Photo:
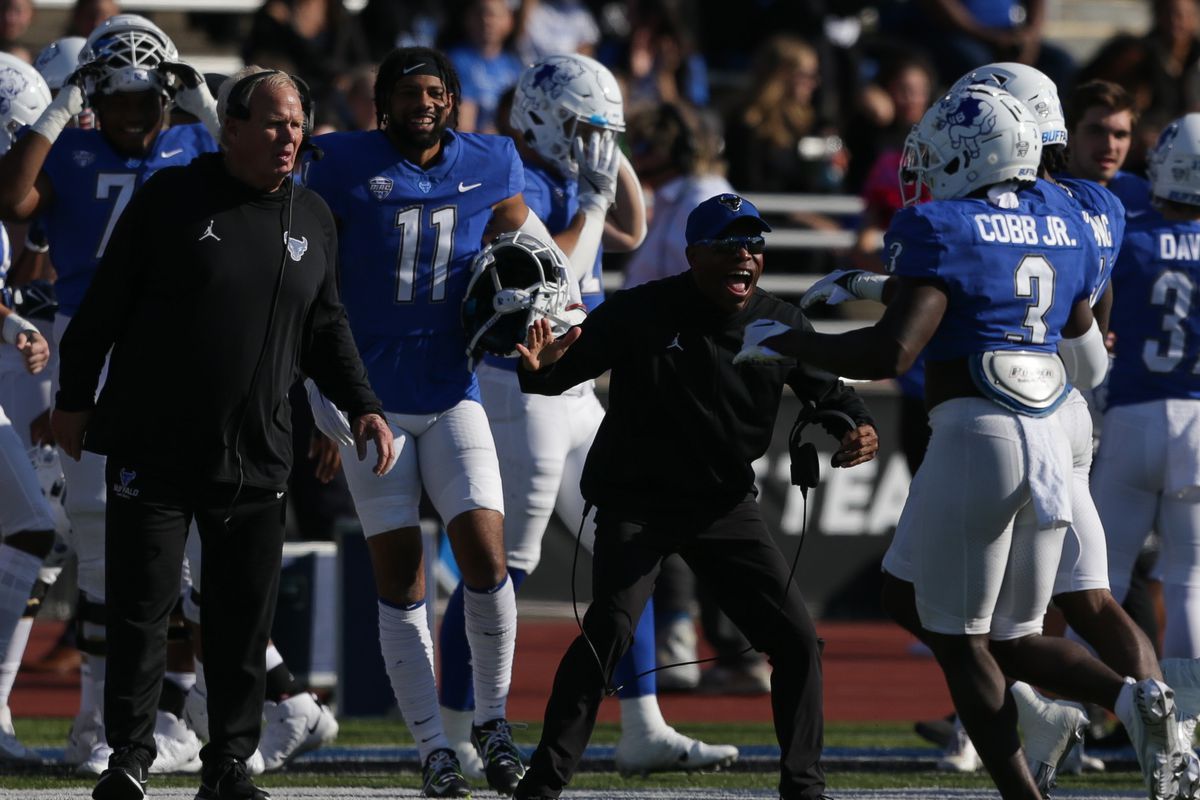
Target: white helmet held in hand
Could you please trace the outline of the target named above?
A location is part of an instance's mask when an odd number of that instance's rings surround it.
[[[472,263],[472,273],[462,307],[462,320],[468,340],[468,354],[474,364],[485,352],[504,357],[517,356],[516,345],[525,342],[528,328],[543,317],[559,323],[569,303],[569,272],[558,249],[527,233],[517,231],[502,234],[481,250]]]
[[[1043,146],[1068,144],[1068,135],[1064,110],[1055,84],[1046,74],[1032,67],[1014,62],[1000,62],[979,67],[960,78],[951,88],[951,94],[970,85],[987,85],[1007,92],[1022,102],[1038,124]]]
[[[166,91],[167,81],[157,68],[164,62],[178,62],[178,54],[174,43],[163,31],[147,19],[136,14],[119,14],[104,21],[89,35],[79,57],[80,68],[96,67],[86,81],[85,94],[143,91],[152,90]]]
[[[1152,193],[1155,197],[1190,205],[1200,205],[1200,113],[1190,113],[1172,122],[1163,130],[1154,149],[1149,153],[1147,173],[1151,183]]]
[[[52,92],[61,89],[67,78],[75,72],[79,65],[79,56],[86,43],[86,38],[75,36],[61,38],[47,45],[37,56],[34,61],[34,66],[45,80]]]
[[[961,198],[988,186],[1010,180],[1029,182],[1036,180],[1042,149],[1041,136],[1036,122],[1023,103],[1007,92],[984,85],[973,85],[948,94],[935,103],[906,138],[900,171],[902,200],[907,207],[922,197],[923,186],[934,200]]]
[[[30,65],[21,59],[8,53],[0,52],[0,155],[8,151],[18,131],[34,123],[51,101],[50,91],[41,75]]]
[[[619,132],[625,129],[623,100],[620,88],[611,72],[598,61],[583,55],[569,54],[544,57],[526,69],[517,83],[509,123],[521,133],[526,143],[540,156],[559,170],[565,178],[577,175],[577,166],[572,155],[572,145],[579,123]]]

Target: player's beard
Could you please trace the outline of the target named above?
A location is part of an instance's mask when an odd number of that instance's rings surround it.
[[[437,144],[442,138],[448,126],[449,114],[444,114],[428,132],[415,132],[399,121],[394,119],[389,122],[393,138],[403,146],[415,149],[428,149]]]

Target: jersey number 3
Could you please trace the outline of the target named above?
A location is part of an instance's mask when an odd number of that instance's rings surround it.
[[[1159,373],[1170,372],[1178,366],[1185,356],[1186,334],[1184,323],[1188,320],[1195,286],[1189,275],[1181,271],[1167,270],[1158,277],[1151,288],[1151,304],[1161,306],[1164,311],[1160,329],[1167,334],[1166,342],[1150,338],[1143,345],[1142,359],[1148,371]],[[1200,373],[1200,361],[1193,367],[1193,373]]]
[[[1020,333],[1006,333],[1006,339],[1015,343],[1044,344],[1047,336],[1047,326],[1045,318],[1053,302],[1056,272],[1048,259],[1039,255],[1026,255],[1020,262],[1014,274],[1014,290],[1016,298],[1034,298],[1033,302],[1028,305],[1022,326],[1025,330]]]
[[[395,302],[400,303],[414,302],[418,263],[421,251],[421,239],[424,229],[422,222],[423,206],[415,206],[396,212],[394,227],[399,233],[395,286]],[[434,229],[436,237],[430,262],[430,302],[445,301],[446,285],[449,264],[453,261],[453,248],[457,214],[456,206],[446,206],[432,211],[429,218],[429,226]]]

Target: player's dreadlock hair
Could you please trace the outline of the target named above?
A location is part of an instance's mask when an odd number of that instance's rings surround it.
[[[447,122],[447,128],[456,129],[458,124],[458,102],[461,92],[459,76],[450,60],[441,51],[424,47],[404,47],[394,49],[380,62],[374,87],[377,126],[383,129],[389,100],[397,80],[403,75],[425,74],[440,77],[448,94],[453,95],[455,102]]]

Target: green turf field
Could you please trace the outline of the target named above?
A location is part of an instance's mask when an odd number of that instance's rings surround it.
[[[672,773],[641,778],[621,778],[611,772],[581,772],[571,784],[577,789],[602,789],[618,785],[625,790],[717,789],[770,790],[778,780],[773,772],[734,770],[726,772],[701,774]],[[831,771],[828,778],[831,791],[843,793],[859,789],[896,789],[919,787],[986,789],[991,785],[985,774],[961,775],[907,770],[890,771]],[[270,774],[255,780],[264,788],[309,787],[420,788],[416,773],[354,771],[334,773],[286,772]],[[921,748],[930,746],[905,723],[830,723],[825,730],[827,747]],[[338,746],[409,745],[412,739],[399,719],[341,719]],[[773,743],[773,728],[765,723],[680,724],[681,732],[707,740],[744,746]],[[22,742],[33,747],[61,746],[67,735],[70,719],[17,718],[14,723]],[[1077,777],[1064,776],[1059,780],[1061,789],[1084,788],[1094,791],[1129,791],[1141,788],[1140,775],[1130,772],[1114,772]],[[0,789],[9,791],[90,786],[94,781],[53,774],[0,776]],[[197,783],[194,776],[153,776],[155,787],[191,787]],[[534,746],[540,733],[540,724],[515,727],[515,737],[520,745]],[[616,744],[619,728],[613,724],[600,724],[593,739],[593,744]]]

